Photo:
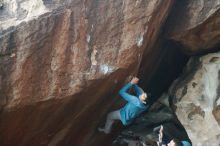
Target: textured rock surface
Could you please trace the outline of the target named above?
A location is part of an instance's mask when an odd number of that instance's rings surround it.
[[[185,0],[183,1],[176,1],[176,4],[173,11],[172,12],[168,22],[167,25],[169,37],[179,42],[185,46],[184,50],[185,52],[194,54],[206,51],[210,51],[215,50],[219,48],[220,36],[219,38],[220,32],[220,0]]]
[[[170,88],[170,92],[174,98],[174,104],[178,118],[185,128],[189,136],[192,141],[193,145],[198,146],[220,146],[220,119],[219,115],[220,111],[220,65],[220,53],[212,53],[214,54],[209,54],[205,56],[192,58],[188,63],[185,71],[181,77],[176,80]]]
[[[47,11],[44,5],[42,0],[0,0],[0,29],[2,32],[5,28],[6,29],[11,26],[17,25],[23,21],[27,21],[32,18],[42,14],[46,12]]]
[[[100,1],[94,0],[88,1],[76,0],[63,3],[59,1],[39,0],[34,2],[25,0],[21,1],[8,1],[2,0],[0,4],[4,6],[1,8],[0,57],[0,108],[1,112],[0,123],[1,138],[0,145],[15,145],[19,146],[40,145],[67,145],[74,144],[74,146],[93,145],[103,145],[103,143],[96,144],[96,138],[101,136],[94,131],[103,116],[116,98],[112,98],[124,81],[126,77],[137,72],[141,60],[147,53],[142,56],[143,52],[150,49],[157,37],[160,29],[172,5],[173,0],[165,1],[161,0],[149,1],[141,0],[135,1],[131,0],[121,1],[108,0]],[[13,21],[13,28],[6,25]],[[11,10],[9,5],[14,5]],[[155,66],[152,60],[152,66]]]

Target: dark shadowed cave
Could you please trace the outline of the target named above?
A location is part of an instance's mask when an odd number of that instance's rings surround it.
[[[158,67],[153,73],[148,80],[145,80],[145,77],[150,75],[149,74],[144,72],[144,70],[140,69],[139,74],[143,79],[140,83],[143,88],[144,89],[149,92],[155,97],[156,97],[155,100],[160,97],[162,93],[167,92],[168,89],[173,81],[182,73],[183,69],[187,62],[189,58],[190,57],[182,53],[180,48],[181,46],[174,42],[170,40],[166,40],[159,46],[156,45],[156,47],[161,47],[161,53],[163,56],[158,57]],[[141,66],[142,67],[144,68],[145,64],[145,60],[143,59]]]

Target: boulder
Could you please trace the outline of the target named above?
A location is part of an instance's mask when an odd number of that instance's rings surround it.
[[[89,145],[91,146],[106,145],[108,140],[97,143],[101,136],[95,130],[100,123],[100,119],[104,119],[104,115],[110,108],[112,103],[120,98],[113,98],[117,93],[118,89],[122,86],[126,78],[137,73],[141,59],[147,56],[142,53],[149,55],[146,51],[151,49],[172,6],[173,0],[164,1],[160,0],[151,1],[139,0],[135,1],[131,0],[122,1],[108,0],[93,0],[89,1],[75,0],[70,1],[50,0],[39,0],[35,1],[29,0],[14,0],[10,1],[2,0],[0,4],[0,10],[2,15],[0,28],[0,124],[1,138],[0,145],[32,146],[45,145],[51,146],[58,145],[64,146],[69,145],[80,146]],[[152,63],[150,67],[154,66],[154,61],[147,60]],[[157,54],[153,59],[158,58]],[[11,5],[14,9],[9,9]]]
[[[218,52],[199,57],[192,57],[189,61],[182,75],[178,79],[174,81],[169,91],[173,98],[173,107],[178,118],[185,128],[189,136],[192,141],[193,145],[198,146],[220,146],[220,120],[219,116],[220,110],[220,64],[220,53]]]
[[[172,11],[167,23],[166,27],[166,31],[167,37],[174,40],[178,42],[184,46],[182,50],[186,53],[191,54],[198,54],[206,52],[211,52],[219,49],[220,36],[220,0],[184,0],[182,1],[177,1]]]

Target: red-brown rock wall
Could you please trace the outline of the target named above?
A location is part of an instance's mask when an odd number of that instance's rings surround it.
[[[133,75],[137,73],[143,52],[151,48],[159,34],[159,30],[163,24],[174,0],[165,1],[161,0],[151,1],[146,1],[142,0],[136,1],[106,1],[87,1],[75,0],[67,4],[47,11],[42,15],[32,17],[0,32],[0,100],[1,110],[0,124],[1,138],[0,145],[7,145],[26,146],[33,145],[72,145],[76,146],[91,145],[104,145],[101,143],[97,144],[100,136],[95,130],[113,102],[120,99],[114,97],[125,80],[129,75]]]

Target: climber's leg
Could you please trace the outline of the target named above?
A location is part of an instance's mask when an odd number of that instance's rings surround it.
[[[98,130],[103,132],[107,134],[109,134],[111,132],[112,126],[114,122],[114,121],[119,120],[121,119],[120,114],[120,110],[116,110],[116,111],[111,112],[107,115],[106,124],[105,122],[105,127],[103,128],[99,128]]]

